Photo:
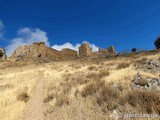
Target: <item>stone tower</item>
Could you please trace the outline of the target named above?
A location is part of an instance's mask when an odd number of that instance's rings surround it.
[[[88,43],[83,43],[79,48],[79,56],[82,57],[87,57],[91,55],[92,53],[92,49],[89,45]]]
[[[114,46],[110,46],[107,50],[111,53],[114,54],[116,53],[116,51]]]
[[[7,59],[6,53],[4,49],[2,48],[0,48],[0,60],[2,60],[2,61]]]

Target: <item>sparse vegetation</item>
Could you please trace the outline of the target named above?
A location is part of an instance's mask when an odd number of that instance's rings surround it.
[[[160,112],[160,108],[159,103],[160,105],[160,100],[158,94],[154,92],[148,91],[131,91],[131,93],[130,91],[126,97],[128,102],[131,106],[132,106],[136,108],[141,112],[139,113],[146,113],[150,114],[157,113],[159,116]]]
[[[94,66],[90,66],[89,65],[88,70],[96,70],[96,67]]]
[[[100,88],[99,84],[96,82],[92,82],[91,84],[87,85],[83,88],[82,93],[81,91],[82,96],[87,97],[85,96],[91,95],[97,92]]]
[[[126,68],[130,66],[129,63],[122,63],[118,65],[117,68],[118,70]]]
[[[110,74],[108,70],[104,69],[103,69],[99,71],[98,76],[100,78],[107,76],[109,76],[109,74]]]
[[[159,37],[155,40],[154,44],[157,49],[160,49],[160,37]]]
[[[144,86],[148,84],[148,81],[145,79],[141,79],[139,82],[140,87],[141,86]]]
[[[67,96],[63,95],[59,95],[57,98],[56,106],[62,106],[64,104],[69,105],[69,101]]]
[[[148,60],[146,59],[148,58],[145,57],[141,58],[141,59],[137,61],[137,63],[142,64],[146,62]]]
[[[38,81],[37,77],[40,71],[44,71],[44,78],[43,76],[44,83],[42,87],[45,92],[43,104],[46,110],[44,118],[47,120],[58,117],[67,119],[71,119],[74,117],[78,119],[84,115],[84,119],[110,119],[114,111],[122,108],[120,113],[130,113],[134,112],[137,113],[160,114],[160,97],[157,93],[152,91],[138,90],[133,90],[131,87],[131,83],[137,73],[137,69],[131,63],[144,64],[148,59],[152,57],[145,54],[145,57],[135,54],[133,60],[132,57],[134,56],[122,57],[118,57],[113,60],[106,59],[100,62],[98,60],[74,61],[70,61],[56,62],[36,65],[36,67],[34,66],[15,67],[15,64],[10,67],[1,70],[0,75],[0,95],[2,96],[0,99],[0,107],[4,110],[0,110],[0,116],[5,119],[7,115],[10,120],[15,120],[23,114],[23,110],[27,108],[26,104],[30,103],[32,99],[32,92],[37,84]],[[148,83],[145,77],[151,76],[157,78],[158,74],[154,73],[146,73],[145,71],[139,70],[143,72],[144,77],[139,83],[140,86],[144,86],[148,84]],[[154,59],[158,60],[160,57],[155,55]]]
[[[35,79],[38,75],[38,67],[36,67],[33,65],[27,65],[29,66],[17,67],[15,66],[11,67],[7,67],[4,69],[0,69],[1,73],[0,78],[2,77],[4,79],[0,80],[0,109],[1,107],[0,113],[1,119],[8,120],[18,120],[22,114],[25,108],[27,103],[30,99],[31,92],[35,85],[36,84]]]
[[[136,48],[132,48],[132,52],[136,52]]]
[[[115,89],[110,86],[106,85],[105,87],[104,85],[98,96],[97,97],[97,102],[100,106],[100,107],[104,108],[104,105],[108,110],[112,110],[116,108],[118,104],[118,101],[120,97],[120,95],[119,91]]]
[[[28,93],[24,91],[24,92],[19,93],[17,97],[17,99],[26,103],[29,99],[29,97]]]

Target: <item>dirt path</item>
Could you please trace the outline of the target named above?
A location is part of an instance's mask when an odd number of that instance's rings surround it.
[[[44,113],[43,115],[44,111],[43,101],[44,99],[44,78],[43,73],[41,70],[37,79],[37,83],[33,91],[32,90],[32,95],[28,103],[27,104],[26,111],[25,111],[23,120],[44,120]]]

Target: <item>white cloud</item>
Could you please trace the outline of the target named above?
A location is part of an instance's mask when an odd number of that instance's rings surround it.
[[[92,44],[86,41],[83,41],[83,43],[88,43],[90,47],[91,47],[93,52],[95,52],[99,50],[99,46],[98,48],[95,44]]]
[[[4,26],[2,21],[0,19],[0,40],[3,39],[3,30]]]
[[[27,27],[20,29],[17,33],[17,35],[18,37],[11,40],[10,44],[5,48],[6,50],[7,55],[10,56],[14,51],[17,47],[25,45],[32,44],[34,42],[38,42],[42,41],[46,43],[47,46],[49,46],[49,42],[48,40],[47,33],[37,28],[33,29],[31,29]]]
[[[60,51],[64,48],[67,48],[78,51],[78,49],[81,44],[77,43],[76,45],[74,45],[68,42],[66,43],[65,43],[61,45],[57,45],[57,44],[52,46],[52,48]],[[86,41],[85,41],[81,43],[86,43],[87,42],[95,53],[96,50],[97,52],[99,48],[97,46]]]
[[[52,46],[52,48],[60,51],[64,48],[67,48],[78,51],[78,49],[80,45],[81,44],[72,45],[72,44],[68,42],[66,43],[65,43],[61,45],[57,45],[57,44]]]
[[[14,51],[14,50],[20,46],[29,45],[27,44],[32,44],[34,42],[41,42],[41,41],[45,42],[47,46],[50,46],[49,39],[48,41],[47,33],[43,31],[38,28],[33,29],[26,27],[21,29],[20,28],[17,32],[17,35],[18,37],[11,40],[10,44],[5,48],[6,50],[7,55],[10,56],[11,56],[11,55]],[[52,48],[60,51],[64,48],[67,48],[72,49],[78,51],[78,49],[81,44],[78,43],[74,45],[68,42],[66,43],[65,43],[61,45],[57,45],[57,44],[52,46]],[[98,51],[98,47],[97,46],[86,41],[82,42],[82,43],[86,42],[89,43],[89,44],[93,51]],[[0,24],[0,28],[3,28],[3,23],[2,26],[0,22]]]

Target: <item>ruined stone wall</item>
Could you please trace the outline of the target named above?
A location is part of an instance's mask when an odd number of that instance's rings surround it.
[[[17,48],[14,52],[11,57],[11,59],[17,61],[26,60],[43,61],[50,61],[61,60],[76,59],[78,56],[77,52],[73,50],[67,49],[63,49],[62,51],[58,51],[49,47],[46,46],[44,42],[37,42],[30,45],[22,46]]]
[[[116,51],[114,46],[110,46],[107,50],[111,53],[115,54],[116,52]]]
[[[32,60],[36,58],[45,58],[46,56],[46,47],[44,42],[36,42],[38,43],[34,43],[31,45],[21,46],[17,48],[14,52],[11,57],[11,59],[13,59],[17,61],[22,60]]]
[[[73,59],[77,59],[78,58],[78,54],[77,51],[66,48],[65,48],[61,50],[62,55],[63,53],[64,58],[68,60]]]
[[[112,46],[106,49],[100,49],[100,50],[96,52],[92,52],[92,48],[90,47],[88,43],[83,43],[79,48],[79,56],[77,52],[77,51],[66,48],[61,50],[61,51],[56,50],[46,46],[44,42],[36,42],[31,45],[22,46],[17,48],[14,52],[11,57],[11,59],[16,61],[23,60],[43,60],[47,61],[68,60],[80,58],[86,58],[84,57],[91,58],[104,58],[109,55],[114,55],[116,52],[114,46]]]
[[[82,57],[87,57],[91,55],[92,53],[92,47],[91,49],[88,43],[86,43],[82,44],[79,48],[79,56]]]
[[[6,49],[0,48],[0,60],[2,60],[2,61],[7,59],[6,53],[5,50]]]
[[[116,52],[115,47],[113,46],[111,46],[105,49],[101,49],[100,47],[99,51],[100,53],[109,54],[115,54]]]

